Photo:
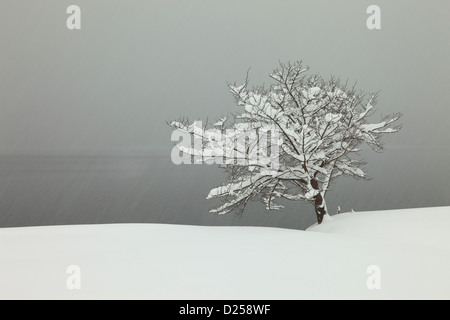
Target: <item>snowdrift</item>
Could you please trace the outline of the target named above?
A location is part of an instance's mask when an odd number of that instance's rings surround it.
[[[264,299],[397,299],[450,299],[450,207],[430,208],[342,214],[304,231],[269,228],[237,227],[206,227],[148,224],[99,225],[20,228],[0,229],[0,299]],[[71,264],[80,267],[81,290],[69,290],[66,285],[69,275],[65,272]],[[367,273],[368,266],[379,266],[380,289],[369,290],[367,282],[372,275]]]

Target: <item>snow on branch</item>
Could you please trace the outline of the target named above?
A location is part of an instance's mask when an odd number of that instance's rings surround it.
[[[236,100],[237,109],[233,116],[220,118],[210,126],[199,126],[197,122],[191,123],[186,120],[175,121],[170,123],[172,127],[200,140],[200,150],[192,143],[178,148],[190,156],[206,158],[218,164],[228,173],[227,184],[210,190],[207,199],[218,198],[223,199],[224,203],[210,212],[222,214],[232,211],[241,212],[250,200],[262,201],[268,209],[281,209],[281,205],[275,204],[276,199],[314,202],[319,210],[325,210],[326,206],[323,199],[331,184],[337,177],[345,175],[357,178],[366,178],[362,161],[358,160],[358,152],[364,143],[377,151],[382,149],[381,139],[384,134],[399,132],[400,128],[396,124],[402,114],[392,114],[376,122],[372,122],[376,101],[376,95],[368,95],[344,84],[334,78],[326,80],[317,75],[308,75],[309,69],[300,62],[294,63],[282,64],[270,74],[273,84],[267,88],[261,86],[250,88],[248,84],[248,77],[242,85],[229,85],[229,90]]]

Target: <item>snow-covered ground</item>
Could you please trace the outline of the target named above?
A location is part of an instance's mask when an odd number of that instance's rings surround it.
[[[306,231],[245,227],[205,227],[147,224],[68,226],[0,229],[0,299],[27,298],[89,299],[94,298],[204,299],[291,299],[362,298],[366,299],[399,298],[427,298],[450,299],[450,207],[353,213],[342,214]],[[81,290],[69,290],[66,285],[67,267],[77,264],[81,271]],[[367,273],[368,266],[379,266],[381,289],[368,290],[367,279],[373,280],[376,275]]]

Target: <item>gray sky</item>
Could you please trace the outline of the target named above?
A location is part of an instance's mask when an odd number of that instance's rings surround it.
[[[332,74],[351,81],[358,80],[359,88],[369,91],[381,91],[378,105],[382,114],[399,111],[404,113],[402,133],[386,139],[387,144],[405,148],[449,147],[448,131],[450,70],[449,1],[382,1],[375,1],[382,9],[382,30],[371,31],[366,28],[366,8],[374,1],[180,1],[43,1],[3,0],[0,5],[0,153],[99,153],[116,154],[145,153],[153,148],[171,148],[170,130],[164,122],[183,115],[203,119],[216,117],[236,109],[225,82],[243,81],[247,68],[251,67],[251,83],[258,84],[269,81],[267,74],[281,61],[302,59],[312,70],[326,77]],[[70,32],[65,26],[67,6],[75,2],[82,9],[82,30]]]

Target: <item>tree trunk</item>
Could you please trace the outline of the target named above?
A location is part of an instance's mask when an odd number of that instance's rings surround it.
[[[321,193],[317,194],[314,200],[314,206],[318,223],[319,224],[321,224],[325,215],[327,214],[327,209],[325,200]]]
[[[327,213],[327,208],[325,200],[323,194],[319,192],[314,198],[314,206],[318,223],[319,225],[322,223],[324,216],[329,213]],[[318,181],[314,178],[310,180],[311,184],[311,185],[315,190],[319,190],[319,186]]]

